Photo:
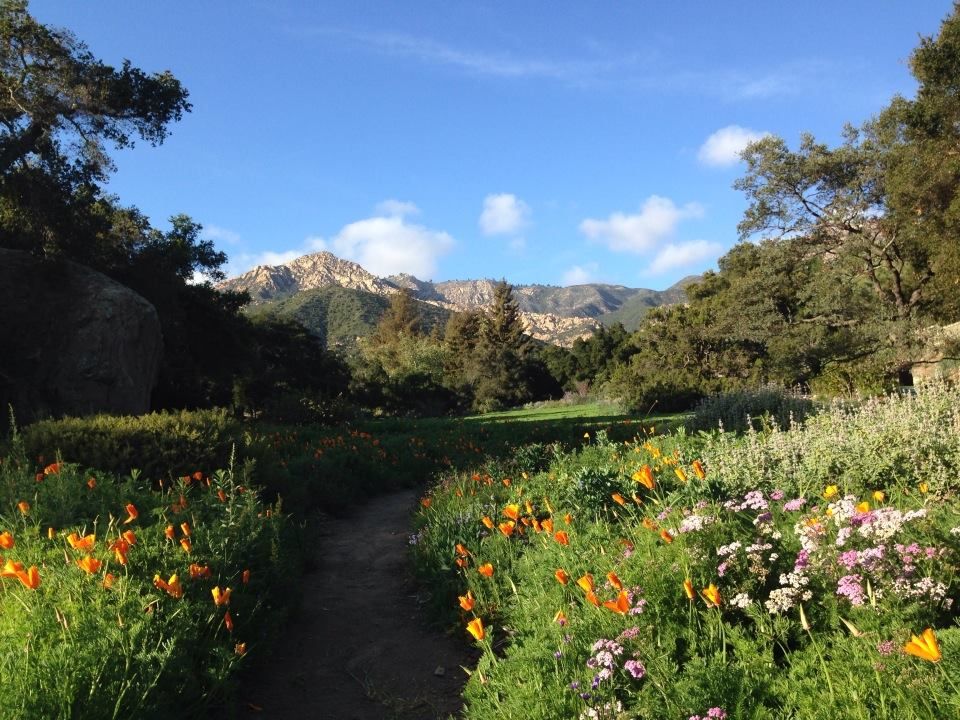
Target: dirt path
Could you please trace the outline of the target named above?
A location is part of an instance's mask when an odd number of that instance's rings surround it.
[[[316,571],[304,576],[302,605],[268,670],[245,684],[239,693],[246,707],[243,716],[284,720],[433,720],[457,714],[461,708],[460,693],[466,677],[460,666],[471,662],[465,645],[427,626],[417,599],[417,589],[408,567],[409,518],[418,497],[411,490],[375,498],[350,518],[322,522]]]

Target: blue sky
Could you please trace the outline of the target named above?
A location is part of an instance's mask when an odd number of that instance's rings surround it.
[[[43,23],[70,28],[103,61],[118,65],[125,57],[146,71],[171,70],[189,90],[193,108],[163,145],[114,152],[117,168],[109,190],[142,210],[160,227],[175,213],[190,214],[229,257],[230,274],[324,248],[359,262],[378,275],[404,271],[432,280],[502,277],[515,284],[605,282],[658,289],[711,266],[733,244],[745,201],[730,185],[743,172],[735,153],[746,139],[770,131],[794,145],[803,130],[835,144],[845,122],[860,123],[883,108],[895,92],[912,95],[915,87],[906,62],[921,35],[934,35],[953,4],[947,0],[814,3],[651,1],[616,2],[348,1],[32,0],[31,12]]]

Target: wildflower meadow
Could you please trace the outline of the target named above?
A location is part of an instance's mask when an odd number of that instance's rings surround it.
[[[612,440],[602,432],[587,433],[579,450],[541,447],[469,472],[446,474],[422,500],[412,541],[418,571],[434,590],[435,609],[483,652],[466,688],[466,718],[681,718],[945,718],[960,715],[960,630],[957,626],[960,508],[957,503],[960,436],[960,390],[935,384],[912,395],[832,406],[798,424],[736,434],[719,431],[661,434],[648,427],[631,441]]]

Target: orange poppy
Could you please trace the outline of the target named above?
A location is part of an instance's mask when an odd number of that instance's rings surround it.
[[[234,625],[231,614],[230,614],[229,609],[225,614],[224,619],[224,623],[229,633],[233,633]]]
[[[235,645],[235,654],[241,657],[245,655],[247,650],[245,642],[240,642]]]
[[[462,544],[458,543],[455,546],[455,550],[456,554],[462,557],[466,557],[470,555],[470,551]]]
[[[481,618],[475,618],[467,624],[466,629],[477,641],[482,641],[485,636],[485,631]]]
[[[568,512],[563,517],[565,524],[569,525],[572,524],[573,518],[572,514]]]
[[[484,563],[477,568],[477,571],[482,575],[489,578],[493,576],[494,572],[494,566],[490,563]]]
[[[554,528],[554,524],[552,518],[547,518],[541,521],[541,526],[543,530],[548,533],[553,533]]]
[[[218,499],[222,502],[226,502],[227,497],[226,496],[226,495],[222,489],[218,489],[217,493]]]
[[[154,585],[159,589],[166,591],[169,595],[175,599],[180,599],[183,595],[183,588],[177,574],[172,574],[168,582],[161,579],[159,575],[155,575],[154,580]]]
[[[185,537],[180,540],[181,546],[185,552],[189,554],[192,549],[192,544],[189,538]]]
[[[166,538],[171,540],[175,539],[175,529],[173,525],[168,525],[165,529],[164,533]]]
[[[423,508],[427,509],[428,508],[432,505],[432,499],[428,497],[425,497],[420,500],[420,504],[421,504]]]
[[[16,504],[19,510],[24,516],[29,512],[31,505],[26,501],[21,501]]]
[[[113,574],[108,572],[104,576],[102,583],[102,587],[105,589],[110,589],[115,582],[116,578]]]
[[[94,477],[90,477],[87,481],[86,483],[87,487],[91,490],[95,489],[95,488],[97,484],[96,480]]]
[[[191,563],[189,566],[189,572],[191,579],[210,578],[212,573],[208,566],[202,566],[196,563]]]
[[[580,577],[577,581],[577,585],[586,592],[593,592],[594,588],[594,579],[592,574],[588,573]]]
[[[561,569],[557,569],[554,574],[557,581],[563,585],[567,585],[571,579],[569,575],[565,570]]]
[[[88,574],[93,574],[98,572],[102,565],[101,561],[89,555],[87,555],[81,559],[77,561],[77,565]]]
[[[0,548],[6,549],[10,549],[14,547],[15,543],[14,537],[12,535],[9,531],[5,531],[2,533],[0,533]]]
[[[692,467],[694,472],[698,479],[702,480],[706,478],[706,473],[703,465],[700,460],[693,460]]]
[[[185,536],[190,537],[191,535],[191,530],[190,526],[188,522],[183,522],[180,526],[182,532]]]
[[[135,533],[131,530],[127,530],[122,533],[122,537],[132,546],[137,544],[137,539]]]
[[[43,475],[52,475],[59,474],[62,467],[62,463],[56,462],[46,466],[43,471]]]
[[[519,517],[520,506],[517,504],[509,504],[503,508],[503,515],[512,520],[516,521]]]
[[[95,544],[95,534],[92,534],[81,537],[75,532],[68,534],[67,539],[72,548],[88,553],[91,552]]]
[[[621,506],[625,506],[626,502],[625,498],[618,492],[611,494],[612,499]]]
[[[511,536],[516,526],[513,521],[509,521],[500,523],[498,527],[502,534],[507,537]]]
[[[248,584],[251,576],[251,572],[249,569],[245,569],[242,573],[241,578],[243,584]]]
[[[215,586],[211,591],[215,605],[218,606],[229,605],[230,597],[232,590],[228,587],[222,591],[219,586]]]
[[[492,530],[494,528],[494,524],[492,520],[489,516],[485,516],[482,518],[482,522],[487,528]]]
[[[666,529],[662,529],[659,533],[664,542],[668,544],[672,542],[674,538]]]
[[[712,582],[708,587],[701,590],[701,594],[705,600],[708,607],[719,607],[721,603],[720,593],[717,587]]]
[[[558,531],[554,536],[555,540],[562,545],[566,546],[569,545],[569,539],[568,534],[564,531]]]
[[[903,649],[905,653],[909,654],[934,663],[940,662],[942,656],[938,642],[932,628],[929,627],[922,631],[921,636],[911,635],[911,641],[906,644]]]
[[[617,575],[612,571],[607,574],[607,578],[613,588],[619,591],[623,591],[623,586],[621,581]]]
[[[625,591],[621,589],[615,601],[607,601],[603,603],[603,606],[619,614],[625,615],[629,612],[630,608],[629,600]]]
[[[693,600],[695,596],[694,587],[691,579],[688,578],[683,581],[683,589],[686,596],[689,600]]]
[[[596,595],[591,591],[586,593],[585,599],[596,607],[600,607],[600,602]]]
[[[459,604],[461,608],[465,611],[469,612],[474,608],[475,604],[475,599],[471,591],[468,590],[467,594],[462,596],[458,596]]]
[[[631,476],[633,480],[645,486],[649,490],[653,490],[655,483],[652,471],[649,465],[644,465]]]

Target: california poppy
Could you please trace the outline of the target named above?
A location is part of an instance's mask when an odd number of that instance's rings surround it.
[[[468,590],[467,594],[462,596],[458,596],[459,604],[461,608],[465,611],[469,612],[474,608],[475,604],[475,599],[471,591]]]
[[[229,605],[230,597],[232,590],[228,587],[222,591],[219,586],[215,586],[211,591],[215,605],[218,606]]]
[[[607,578],[613,588],[619,591],[623,590],[623,586],[621,581],[617,575],[612,571],[607,574]]]
[[[685,472],[681,467],[678,466],[673,469],[676,475],[680,481],[685,483],[689,480]]]
[[[940,661],[942,656],[937,639],[932,628],[929,627],[922,631],[921,636],[911,635],[911,641],[906,644],[903,649],[905,653],[912,655],[931,662],[936,663]]]
[[[462,544],[458,543],[455,546],[455,550],[456,554],[462,557],[466,557],[470,555],[470,551]]]
[[[624,590],[620,590],[615,601],[607,601],[603,603],[603,606],[621,615],[626,615],[630,608],[629,598]]]
[[[708,607],[718,607],[721,603],[720,594],[718,589],[712,582],[708,587],[701,590],[701,594],[705,600]]]
[[[211,569],[207,566],[202,566],[196,563],[191,563],[189,566],[189,572],[191,579],[207,578],[211,577]]]
[[[68,534],[67,539],[72,548],[89,553],[94,547],[96,538],[95,534],[92,534],[81,537],[75,532]]]
[[[82,559],[77,561],[77,565],[88,574],[93,574],[99,571],[102,565],[101,561],[89,555],[85,555]]]
[[[580,577],[577,581],[577,585],[586,592],[592,592],[594,589],[594,579],[592,574],[588,573]]]
[[[489,516],[483,516],[482,521],[485,527],[492,530],[494,528],[494,524],[492,520]]]
[[[235,654],[242,657],[246,654],[246,642],[240,642],[235,645]]]
[[[228,631],[228,632],[232,633],[234,628],[234,624],[229,609],[225,614],[224,619],[224,623]]]
[[[131,530],[127,530],[122,533],[122,537],[132,546],[137,544],[137,539],[135,533]]]
[[[14,547],[15,543],[14,537],[12,535],[9,531],[5,531],[2,533],[0,533],[0,548],[6,549],[10,549]]]
[[[662,529],[659,534],[661,538],[664,542],[668,544],[672,542],[674,538],[672,534],[668,531],[666,529]]]
[[[182,533],[189,538],[191,535],[191,530],[190,526],[188,522],[184,522],[180,525]]]
[[[32,566],[26,571],[17,571],[16,576],[25,587],[33,590],[40,586],[40,579],[37,566]]]
[[[692,581],[688,578],[683,581],[683,589],[686,596],[689,600],[693,600],[695,596],[694,587]]]
[[[498,527],[502,534],[507,537],[511,536],[516,526],[513,521],[508,521],[499,524]]]
[[[830,499],[838,494],[838,485],[827,485],[823,493],[823,497],[826,499]]]
[[[618,492],[614,492],[611,496],[613,500],[621,506],[625,506],[626,502],[625,498]]]
[[[518,504],[509,504],[503,508],[503,515],[514,521],[518,519],[519,515],[520,507]]]
[[[588,591],[585,596],[585,599],[596,607],[600,607],[600,602],[594,592]]]
[[[25,515],[29,512],[31,505],[26,501],[21,501],[16,504],[21,513]]]
[[[467,624],[466,629],[477,641],[482,641],[485,636],[485,631],[481,618],[475,618]]]
[[[43,471],[43,475],[52,475],[59,474],[60,470],[62,466],[62,463],[56,462],[46,466]]]
[[[703,465],[700,460],[693,460],[692,467],[697,477],[701,480],[705,479],[706,473]]]
[[[564,585],[568,585],[570,578],[569,574],[565,570],[561,569],[557,569],[554,574],[557,581]]]
[[[165,529],[164,533],[166,538],[171,540],[175,539],[175,529],[173,525],[168,525]]]
[[[558,531],[554,536],[555,540],[559,543],[564,546],[569,545],[569,539],[568,534],[564,531]]]
[[[251,572],[249,569],[245,569],[242,573],[241,578],[243,584],[248,584],[251,576]]]
[[[95,489],[97,484],[96,480],[94,477],[90,477],[87,481],[86,483],[87,487],[91,490]]]
[[[182,598],[183,594],[183,589],[177,574],[170,575],[169,581],[162,580],[159,575],[155,575],[154,580],[154,585],[159,589],[163,589],[172,597],[176,599]]]
[[[553,533],[554,528],[554,524],[552,518],[547,518],[541,521],[541,526],[543,530],[548,533]]]
[[[649,490],[653,490],[655,483],[652,471],[649,465],[645,464],[631,476],[633,480],[645,486]]]
[[[181,546],[185,552],[189,554],[192,549],[192,544],[190,538],[185,537],[180,540]]]
[[[568,512],[563,517],[565,524],[569,525],[572,524],[573,518],[572,514]]]
[[[494,566],[490,563],[484,563],[477,568],[477,571],[482,575],[489,578],[494,574]]]
[[[867,513],[870,509],[870,505],[868,501],[864,501],[856,505],[856,510],[861,513]]]

